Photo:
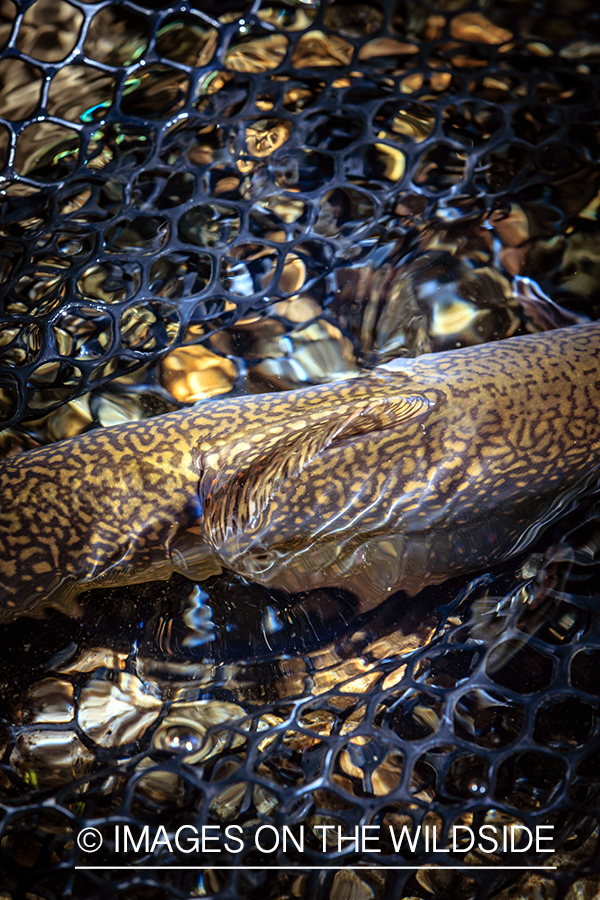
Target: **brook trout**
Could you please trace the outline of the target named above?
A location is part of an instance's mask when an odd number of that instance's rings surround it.
[[[399,588],[412,595],[427,585],[504,560],[527,547],[543,527],[572,507],[581,491],[593,489],[600,474],[600,326],[584,325],[389,363],[356,379],[287,392],[220,400],[143,421],[97,430],[0,462],[0,619],[7,620],[21,614],[36,615],[47,604],[75,612],[77,595],[88,588],[165,579],[177,571],[199,581],[225,567],[252,581],[294,592],[322,586],[345,586],[371,605]]]

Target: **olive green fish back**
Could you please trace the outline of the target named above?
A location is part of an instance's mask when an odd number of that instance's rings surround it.
[[[295,591],[327,584],[345,585],[371,601],[398,587],[414,593],[426,585],[508,556],[531,543],[539,529],[569,507],[580,491],[594,488],[600,461],[600,326],[578,327],[395,362],[354,379],[285,393],[219,400],[150,420],[95,431],[0,463],[0,597],[5,617],[49,603],[73,610],[75,595],[87,587],[166,578],[176,570],[198,579],[225,566],[253,580]]]

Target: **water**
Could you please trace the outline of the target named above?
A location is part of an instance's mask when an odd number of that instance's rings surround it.
[[[154,13],[127,6],[100,9],[82,27],[80,11],[60,2],[48,26],[37,3],[28,9],[2,68],[0,158],[7,161],[12,138],[17,151],[2,188],[0,403],[2,452],[13,452],[223,395],[283,390],[355,375],[363,366],[598,317],[598,159],[596,7],[589,1],[522,11],[439,0],[434,5],[299,3],[225,5],[218,22],[212,9],[164,13],[155,41],[161,62],[146,57]],[[588,500],[512,562],[426,590],[411,601],[400,593],[363,616],[353,595],[333,588],[288,597],[224,573],[198,585],[183,579],[88,594],[80,620],[59,615],[1,627],[0,881],[7,897],[135,898],[192,897],[397,897],[554,896],[554,874],[482,870],[482,866],[557,864],[560,884],[580,895],[598,892],[598,686],[600,679],[598,512]],[[427,853],[422,846],[395,855],[388,828],[431,826],[443,848],[451,825],[525,829],[536,822],[553,826],[558,854]],[[244,848],[201,856],[167,848],[115,850],[115,827],[133,827],[240,826]],[[356,861],[352,848],[323,854],[317,825],[331,825],[351,835],[357,822],[381,827],[381,854],[359,853],[362,863],[478,865],[468,872],[326,872],[322,866]],[[306,830],[306,850],[260,854],[252,842],[260,823]],[[95,855],[78,849],[73,834],[90,821],[105,835],[105,847]],[[198,871],[115,871],[119,861],[149,865],[200,865]],[[318,871],[267,872],[267,866],[303,863]],[[218,872],[216,864],[258,865],[259,871]],[[47,122],[39,101],[44,76],[49,85]],[[105,872],[74,871],[76,864],[108,865]],[[78,65],[61,63],[75,47]]]

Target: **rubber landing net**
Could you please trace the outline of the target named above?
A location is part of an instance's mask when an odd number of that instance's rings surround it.
[[[186,2],[177,5],[0,0],[0,119],[0,445],[3,454],[231,392],[278,390],[344,377],[384,359],[484,341],[598,317],[599,282],[600,12],[594,0],[378,2]],[[93,593],[81,621],[18,622],[2,629],[0,808],[0,900],[239,898],[591,900],[600,896],[598,699],[600,695],[599,510],[590,502],[523,557],[485,574],[425,591],[411,604],[397,597],[364,619],[353,618],[352,596],[319,591],[298,602],[222,576],[209,585],[185,581]],[[554,853],[444,852],[452,825],[515,829],[520,839],[537,826],[552,826]],[[163,827],[170,840],[181,825],[242,827],[243,850],[189,855],[165,843],[147,848],[143,829]],[[394,846],[382,836],[379,855],[333,839],[323,851],[319,828],[328,824],[351,837],[356,826],[430,828],[437,836],[437,850]],[[305,834],[305,850],[258,851],[253,838],[264,824]],[[104,847],[92,855],[75,838],[84,826],[99,829]],[[115,848],[116,829],[129,826],[139,849]]]

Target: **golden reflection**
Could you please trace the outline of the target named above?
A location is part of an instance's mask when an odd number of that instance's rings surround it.
[[[283,34],[272,34],[265,37],[255,37],[248,39],[242,38],[231,43],[225,57],[225,67],[230,70],[238,72],[258,73],[265,72],[278,67],[284,60],[289,42]]]
[[[189,403],[225,393],[231,390],[237,374],[234,362],[216,354],[201,345],[194,346],[179,348],[166,355],[160,365],[160,379],[165,388],[180,402]]]
[[[246,128],[246,143],[248,152],[254,156],[261,158],[269,156],[289,140],[292,128],[291,124],[285,120],[277,119],[272,120],[264,119],[255,122]]]
[[[306,68],[349,65],[353,52],[353,45],[336,35],[328,34],[317,30],[304,33],[299,40],[292,56],[292,64],[298,68]]]
[[[494,45],[504,43],[512,39],[513,35],[510,31],[495,25],[481,13],[475,12],[464,12],[452,18],[450,24],[450,35],[458,40],[473,41]]]

